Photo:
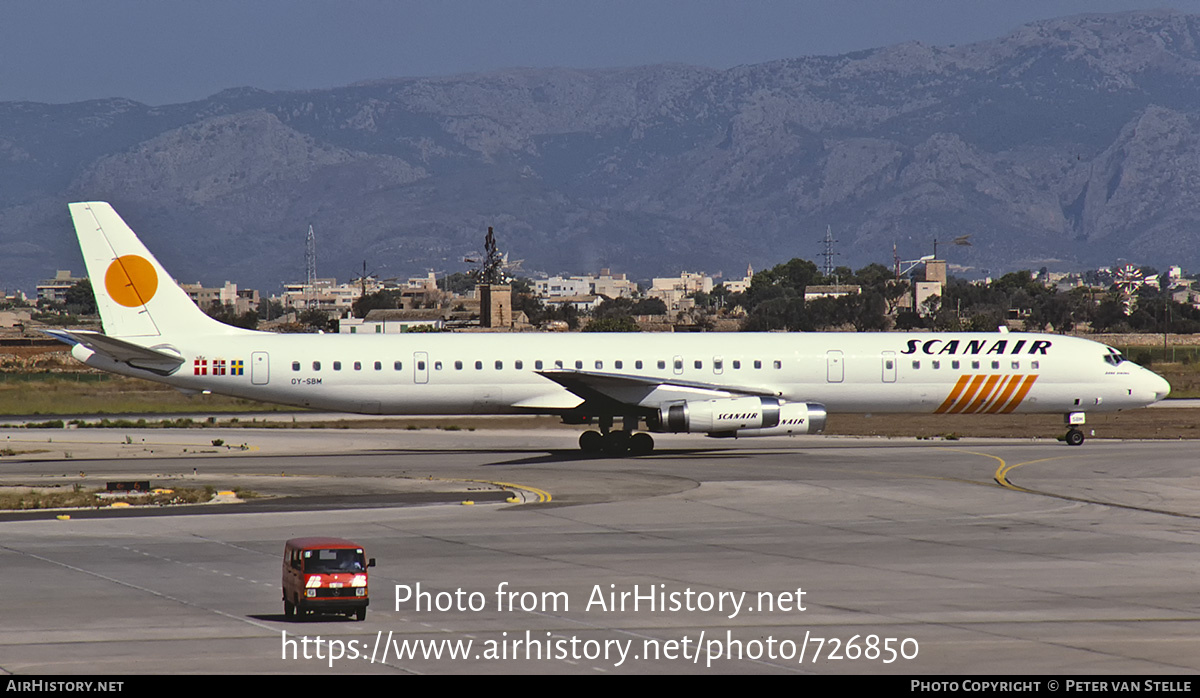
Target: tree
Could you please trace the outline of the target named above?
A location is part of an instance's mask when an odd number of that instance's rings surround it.
[[[213,318],[225,324],[248,329],[256,329],[258,322],[258,313],[254,309],[238,315],[234,306],[222,304],[219,300],[215,300],[203,311]]]
[[[626,316],[614,315],[615,316],[592,318],[584,327],[582,331],[587,332],[639,332],[640,328],[630,317]]]
[[[337,332],[339,323],[336,317],[331,318],[327,312],[314,308],[310,308],[299,313],[298,322],[302,325],[308,328],[308,332]]]
[[[374,293],[361,296],[352,303],[352,315],[357,318],[365,318],[368,312],[375,309],[394,309],[398,307],[401,296],[400,291],[396,290],[383,289]]]
[[[77,282],[68,289],[65,294],[65,305],[70,313],[85,315],[94,315],[98,312],[93,288],[89,280],[84,279]]]

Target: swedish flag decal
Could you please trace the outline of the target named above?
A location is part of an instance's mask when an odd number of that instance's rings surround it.
[[[244,374],[244,364],[243,360],[235,360],[230,360],[230,367],[229,371],[230,375],[240,376]]]

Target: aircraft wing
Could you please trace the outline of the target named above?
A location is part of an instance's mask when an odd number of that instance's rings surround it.
[[[45,333],[65,343],[73,345],[81,345],[94,352],[118,362],[165,376],[175,372],[184,361],[183,357],[170,352],[141,346],[96,332],[83,330],[41,330]]]
[[[781,392],[760,387],[719,385],[671,378],[650,377],[567,369],[549,369],[537,373],[561,385],[590,404],[608,404],[617,403],[623,406],[635,406],[655,409],[664,402],[676,400],[692,400],[750,396],[779,397]]]

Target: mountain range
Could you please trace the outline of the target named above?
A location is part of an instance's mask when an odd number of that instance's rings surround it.
[[[931,254],[934,243],[970,234],[971,247],[939,245],[938,252],[962,275],[998,274],[1023,268],[1077,269],[1118,262],[1200,269],[1200,16],[1156,11],[1083,15],[1033,23],[995,39],[955,47],[908,43],[836,56],[810,56],[719,70],[676,64],[610,70],[522,69],[447,77],[382,80],[331,89],[273,92],[236,87],[195,102],[154,107],[118,98],[67,104],[0,102],[0,287],[29,289],[59,268],[83,269],[65,204],[77,200],[110,200],[178,280],[217,284],[229,280],[268,292],[304,277],[304,242],[309,224],[317,231],[318,275],[347,278],[363,270],[387,277],[467,269],[462,258],[480,250],[489,225],[511,259],[524,259],[524,272],[595,272],[604,266],[640,279],[696,269],[740,278],[748,262],[760,269],[798,256],[818,260],[827,225],[834,235],[837,265],[863,265]]]

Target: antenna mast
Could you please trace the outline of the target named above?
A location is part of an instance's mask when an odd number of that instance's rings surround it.
[[[316,279],[316,261],[315,234],[312,226],[310,224],[306,239],[305,255],[306,275],[306,282],[309,287],[314,286]]]
[[[837,254],[834,250],[834,244],[838,241],[832,238],[831,226],[827,226],[827,232],[824,239],[824,250],[821,255],[824,259],[822,273],[827,277],[832,276],[834,270],[833,259]]]

